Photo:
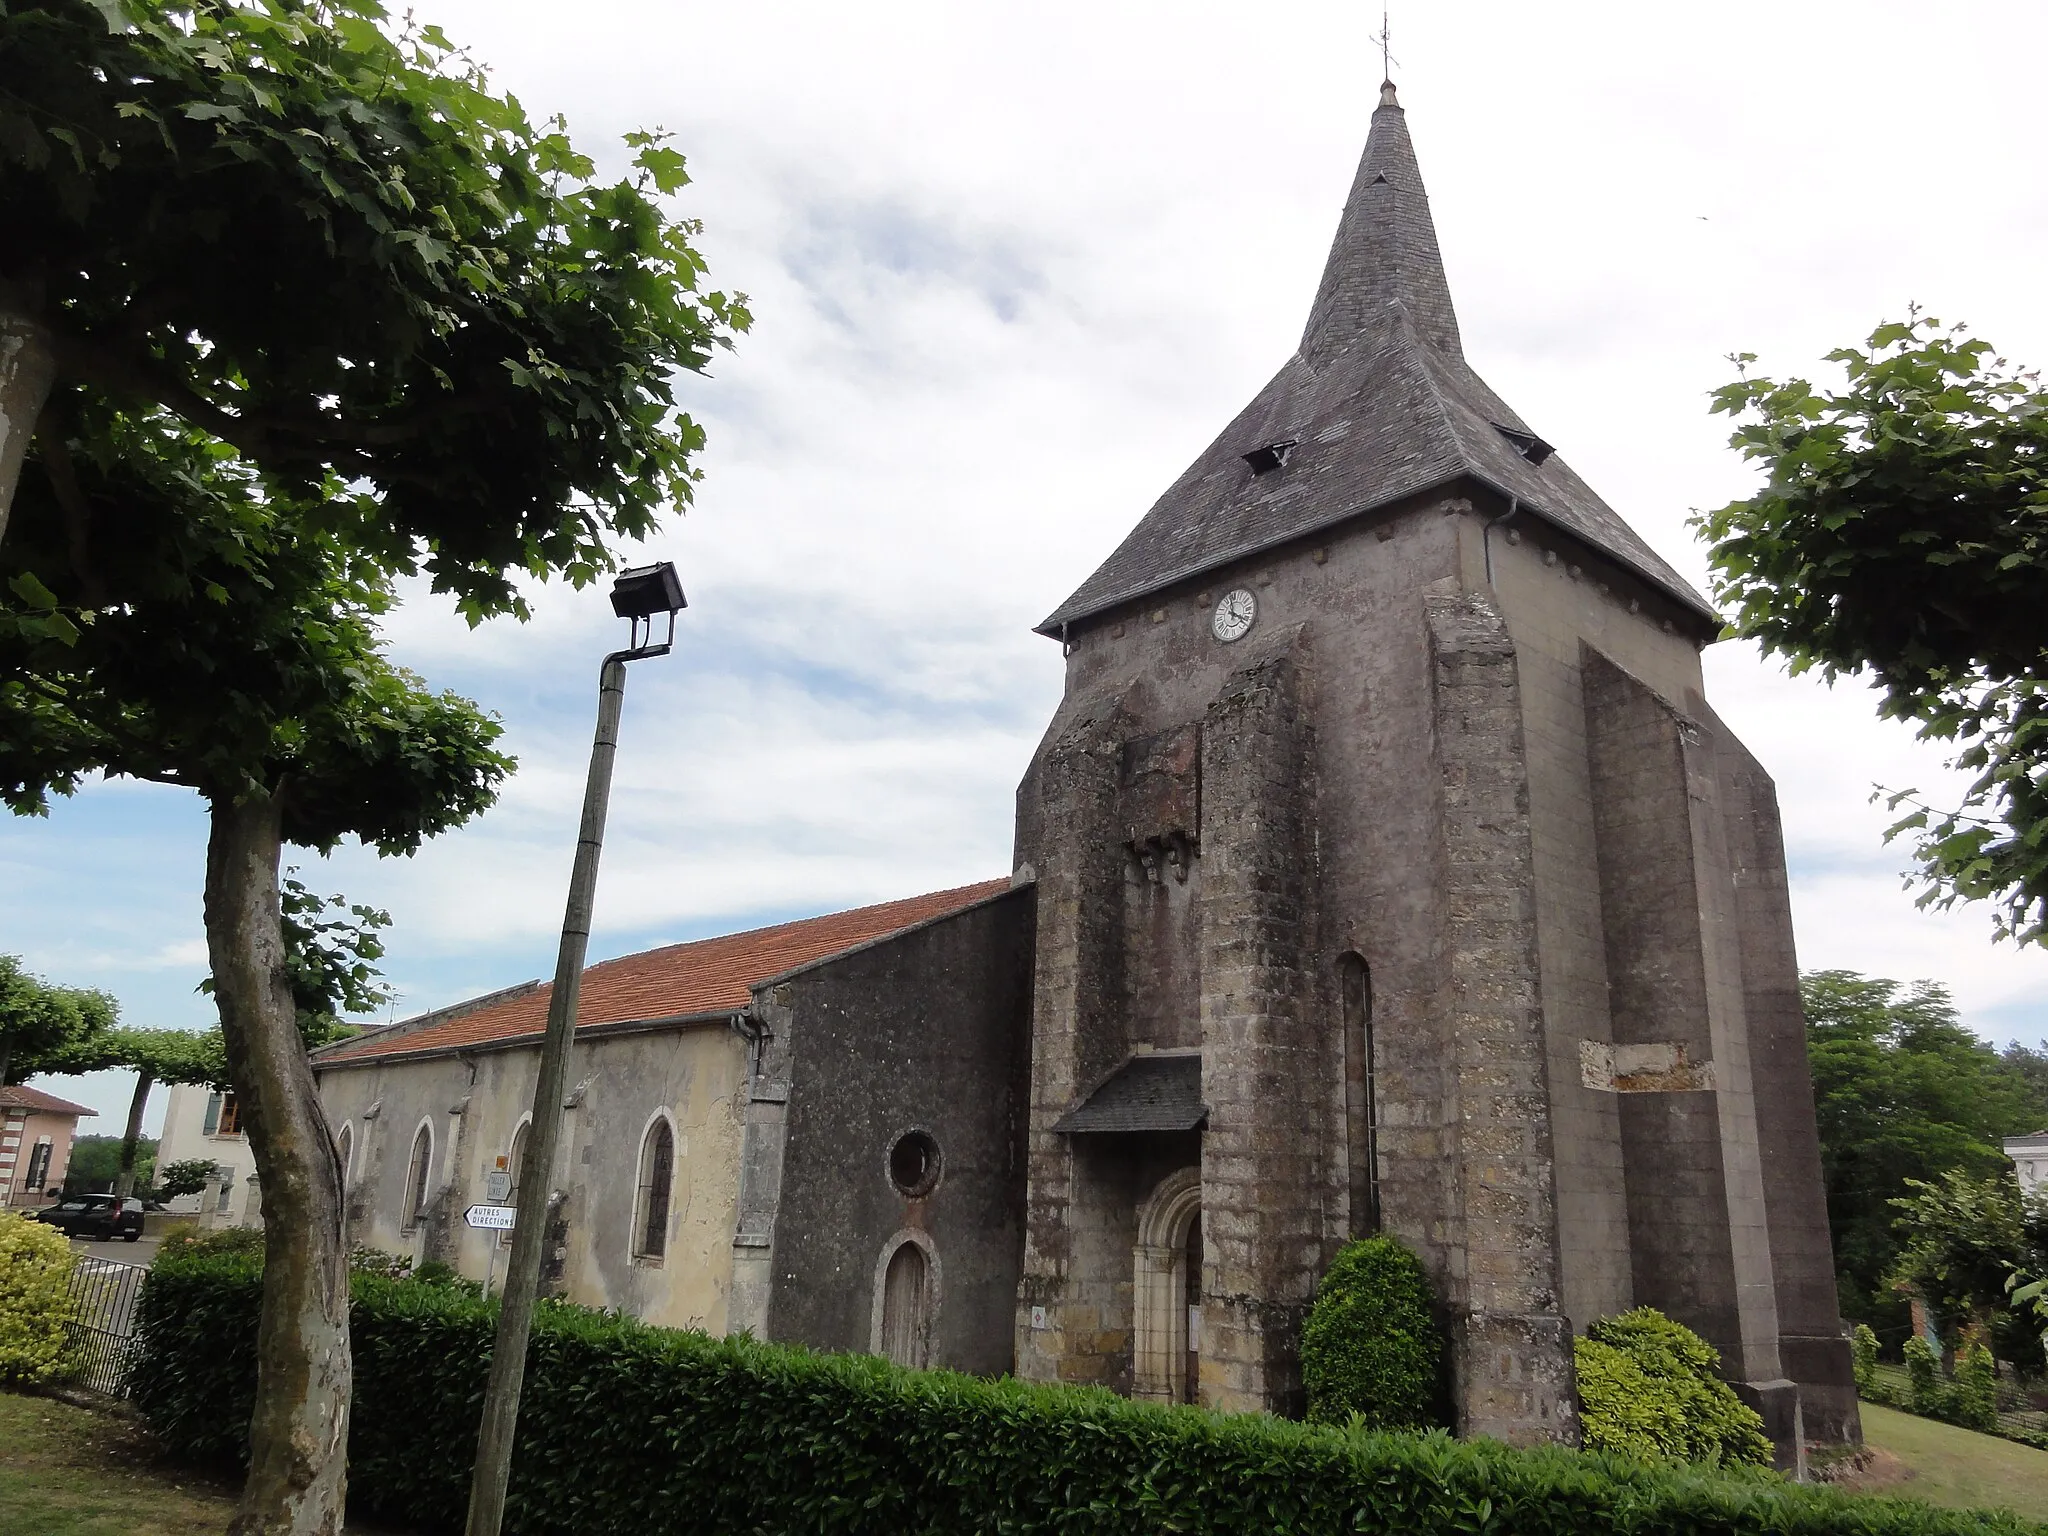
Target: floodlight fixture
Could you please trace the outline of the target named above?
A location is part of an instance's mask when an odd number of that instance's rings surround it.
[[[628,619],[632,627],[631,651],[634,656],[665,653],[673,641],[676,614],[688,605],[672,562],[663,561],[622,571],[616,579],[609,599],[616,615]],[[657,646],[652,641],[653,624],[662,614],[668,617],[666,639]]]

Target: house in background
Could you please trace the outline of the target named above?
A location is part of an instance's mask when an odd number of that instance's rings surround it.
[[[38,1207],[62,1187],[79,1119],[97,1115],[94,1110],[30,1087],[20,1085],[0,1087],[0,1208]]]
[[[199,1085],[172,1085],[165,1121],[155,1164],[160,1171],[177,1162],[206,1158],[214,1164],[214,1175],[199,1194],[182,1196],[168,1203],[171,1210],[200,1217],[204,1227],[261,1226],[260,1196],[253,1153],[240,1124],[239,1107],[234,1094]]]
[[[2024,1195],[2033,1196],[2048,1179],[2048,1129],[2026,1135],[2004,1139],[2001,1147],[2014,1164],[2020,1188]]]

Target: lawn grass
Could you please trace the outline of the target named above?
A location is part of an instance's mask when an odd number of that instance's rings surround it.
[[[2029,1519],[2048,1522],[2048,1452],[1866,1402],[1861,1407],[1865,1443],[1898,1456],[1914,1476],[1883,1490],[1887,1494],[1955,1508],[2006,1507]]]
[[[54,1398],[0,1391],[0,1536],[217,1536],[234,1514],[234,1488],[167,1467],[155,1458],[142,1429],[130,1418],[74,1406]]]

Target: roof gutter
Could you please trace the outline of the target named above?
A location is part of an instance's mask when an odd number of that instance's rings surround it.
[[[1395,494],[1285,535],[1269,544],[1255,546],[1176,573],[1140,590],[1112,597],[1086,609],[1055,615],[1032,631],[1065,644],[1069,628],[1158,592],[1276,549],[1310,539],[1413,498],[1422,498],[1466,480],[1510,502],[1516,511],[1530,513],[1600,557],[1610,561],[1700,619],[1710,634],[1719,635],[1723,621],[1720,614],[1702,599],[1669,585],[1665,579],[1639,566],[1622,553],[1598,545],[1535,502],[1521,502],[1518,494],[1486,475],[1466,466],[1446,479]]]

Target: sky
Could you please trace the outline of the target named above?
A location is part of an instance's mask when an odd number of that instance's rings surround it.
[[[537,115],[558,114],[606,165],[632,128],[670,129],[695,178],[674,211],[699,220],[714,285],[748,293],[757,325],[682,394],[709,434],[698,501],[637,554],[676,561],[690,599],[675,655],[633,667],[591,950],[593,959],[1006,873],[1014,788],[1061,689],[1058,646],[1031,634],[1294,349],[1379,92],[1378,7],[1271,0],[1257,6],[1119,0],[828,5],[782,0],[419,0]],[[1706,564],[1686,520],[1753,487],[1706,398],[1745,351],[1768,373],[1804,372],[1916,302],[2035,364],[2048,362],[2048,299],[2038,280],[2048,221],[2038,90],[2048,11],[2035,0],[1684,5],[1406,1],[1391,10],[1393,66],[1427,183],[1470,361],[1679,572],[1704,589]],[[521,768],[494,810],[408,859],[299,857],[301,879],[392,913],[385,964],[397,1018],[551,971],[595,705],[597,660],[620,640],[601,591],[544,588],[531,621],[468,629],[422,592],[386,626],[398,659],[500,714]],[[1953,791],[1939,754],[1877,716],[1867,689],[1792,678],[1746,645],[1719,643],[1705,657],[1714,706],[1775,775],[1784,812],[1801,964],[1946,983],[1970,1025],[1993,1041],[2048,1039],[2048,952],[1993,944],[1985,911],[1918,912],[1871,786]],[[130,1024],[204,1026],[203,810],[185,791],[112,781],[0,830],[0,946],[52,980],[111,991]],[[43,1082],[100,1110],[92,1130],[119,1132],[133,1078],[109,1073]]]

